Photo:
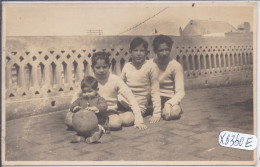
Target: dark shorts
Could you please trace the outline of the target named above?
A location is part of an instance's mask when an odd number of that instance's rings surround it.
[[[118,102],[118,111],[108,110],[107,112],[103,113],[98,113],[97,115],[99,123],[99,124],[103,125],[107,123],[105,122],[108,122],[109,116],[112,115],[116,114],[118,115],[119,113],[128,112],[126,111],[131,111],[131,110],[130,106],[129,108],[124,107],[123,105]]]
[[[163,109],[165,104],[165,102],[166,102],[172,98],[169,97],[161,96],[161,109]],[[151,98],[148,103],[148,105],[147,109],[149,110],[153,110],[153,104]]]
[[[108,120],[108,113],[107,112],[105,113],[97,113],[98,123],[102,125],[106,125],[105,124]]]
[[[166,102],[172,98],[169,97],[161,96],[161,109],[163,109],[165,105],[165,101]]]

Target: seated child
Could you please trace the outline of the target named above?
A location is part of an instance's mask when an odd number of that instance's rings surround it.
[[[124,65],[121,75],[121,77],[128,86],[132,91],[138,103],[140,108],[143,115],[147,113],[148,108],[150,107],[148,103],[150,98],[149,97],[151,93],[153,107],[153,113],[150,119],[150,123],[155,123],[159,121],[161,117],[161,101],[160,97],[159,78],[159,72],[157,66],[149,60],[148,62],[146,59],[148,52],[148,43],[144,39],[140,37],[135,37],[130,44],[130,51],[132,59],[132,62],[129,62]],[[128,105],[122,97],[121,103]]]
[[[173,48],[173,43],[172,39],[168,36],[164,35],[158,35],[153,41],[153,49],[157,56],[154,58],[152,62],[156,65],[159,71],[160,94],[161,98],[162,114],[162,118],[166,120],[173,120],[180,119],[183,112],[180,104],[185,95],[184,84],[184,78],[182,65],[172,57],[171,52]]]
[[[72,126],[77,132],[77,130],[74,125],[80,123],[78,122],[74,122],[78,120],[73,120],[73,118],[77,112],[78,112],[82,109],[85,109],[92,112],[96,113],[97,118],[98,122],[99,123],[98,128],[95,129],[89,134],[90,136],[83,135],[78,132],[78,134],[73,138],[72,142],[76,142],[85,141],[88,143],[90,143],[96,142],[101,138],[103,131],[104,133],[104,129],[100,124],[104,125],[107,117],[106,118],[107,105],[106,100],[103,98],[97,93],[98,89],[98,83],[96,79],[95,78],[91,76],[87,76],[82,80],[81,85],[81,89],[82,91],[78,99],[71,104],[70,111],[68,114],[66,119],[71,119],[72,121],[65,120],[65,121],[68,126]],[[86,129],[90,128],[90,126],[88,127],[83,127]],[[90,120],[82,120],[85,121],[92,121]]]
[[[142,115],[140,109],[132,92],[119,76],[112,74],[109,70],[111,63],[109,57],[109,53],[103,52],[95,52],[92,57],[92,69],[96,79],[98,80],[99,87],[98,93],[106,100],[108,107],[108,121],[107,126],[112,130],[120,130],[124,126],[130,126],[134,125],[135,128],[142,130],[146,129],[148,127],[144,124]],[[130,107],[130,110],[118,110],[118,97],[119,95],[123,96],[127,101]],[[73,99],[79,96],[79,92],[74,95]]]

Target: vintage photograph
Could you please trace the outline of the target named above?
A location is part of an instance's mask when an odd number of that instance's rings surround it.
[[[250,142],[238,135],[229,138],[219,135],[224,131],[247,134],[256,136],[256,62],[257,4],[253,2],[200,2],[196,3],[186,2],[151,2],[18,2],[3,2],[2,7],[2,141],[2,157],[3,165],[256,165],[256,149],[248,150],[230,147],[234,144],[249,146]],[[225,147],[229,142],[233,142],[231,146]]]

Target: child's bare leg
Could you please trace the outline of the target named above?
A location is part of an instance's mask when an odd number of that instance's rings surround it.
[[[118,130],[122,128],[122,121],[120,117],[118,117],[120,116],[116,114],[113,114],[108,116],[109,118],[109,120],[107,126],[112,130]]]
[[[134,125],[134,118],[135,120],[133,112],[127,111],[129,112],[124,112],[119,114],[120,117],[122,121],[123,126],[130,126]]]
[[[166,104],[164,107],[164,109],[162,111],[162,117],[166,120],[173,120],[180,119],[182,113],[182,109],[181,109],[180,105],[176,105],[172,106]]]
[[[98,125],[98,128],[94,130],[94,131],[91,135],[91,136],[86,138],[86,142],[90,144],[90,143],[94,143],[98,142],[102,135],[105,130],[104,129],[101,125]]]
[[[73,128],[72,122],[72,118],[74,113],[70,112],[68,112],[65,117],[65,123],[68,127],[69,128]]]

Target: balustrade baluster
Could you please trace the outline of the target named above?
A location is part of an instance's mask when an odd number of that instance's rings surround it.
[[[233,64],[232,67],[236,66],[235,65],[235,60],[234,62],[235,58],[234,60],[234,54],[231,54],[232,64]]]
[[[209,60],[209,68],[211,71],[212,67],[212,62],[211,55],[208,56]]]
[[[6,69],[5,73],[6,79],[5,77],[6,81],[6,89],[10,89],[14,88],[14,85],[12,83],[12,66],[9,65],[11,64],[7,64],[5,68]]]
[[[26,88],[25,73],[25,68],[24,70],[25,65],[22,65],[19,70],[19,74],[18,75],[20,83],[20,86],[23,87],[21,88],[25,90]]]
[[[206,62],[207,64],[206,59],[206,55],[202,55],[203,57],[203,68],[206,70],[207,69]]]
[[[227,58],[228,56],[228,64],[229,70],[231,67],[231,58],[230,60],[231,55],[230,57],[231,54],[228,54]]]
[[[194,55],[192,55],[192,59],[193,69],[192,67],[193,73],[196,69],[195,68],[195,60]]]
[[[180,55],[179,58],[180,63],[184,69],[183,59],[182,55],[181,57]]]
[[[32,73],[31,78],[32,76],[31,80],[32,78],[33,87],[35,88],[39,88],[38,76],[37,67],[38,67],[36,63],[34,63],[32,67]]]
[[[45,74],[44,72],[45,77],[44,75],[45,80],[45,84],[47,88],[51,87],[51,75],[52,77],[51,72],[52,71],[51,68],[52,68],[50,63],[48,62],[46,63],[44,63],[45,69]]]
[[[200,58],[202,57],[198,56],[198,68],[199,72],[202,68],[201,67],[201,63],[199,62],[201,62]]]
[[[243,64],[244,66],[243,61],[243,52],[241,52],[240,55],[239,59],[240,57],[240,69],[244,70],[243,69]]]
[[[83,63],[78,63],[78,71],[77,69],[78,75],[78,82],[82,82],[81,81],[83,78],[83,72],[84,68]]]
[[[248,58],[248,53],[246,53],[245,56],[245,63],[247,67],[249,63]]]
[[[56,84],[59,86],[61,86],[62,82],[61,81],[61,75],[62,69],[61,71],[61,66],[60,62],[57,63],[60,63],[56,65]],[[64,80],[66,78],[64,75]],[[66,75],[66,72],[65,73]]]
[[[217,56],[213,54],[214,64],[214,68],[217,68],[216,57]]]
[[[222,66],[221,53],[219,54],[218,52],[218,66],[221,70]],[[222,56],[223,56],[223,55],[222,54]]]
[[[190,72],[191,71],[189,59],[190,59],[189,56],[187,56],[186,61],[187,67],[187,71]]]
[[[69,85],[72,86],[73,85],[72,74],[72,62],[71,62],[67,64],[67,77]]]
[[[227,68],[226,59],[227,58],[226,53],[223,54],[223,58],[224,66],[222,66],[226,69]]]

